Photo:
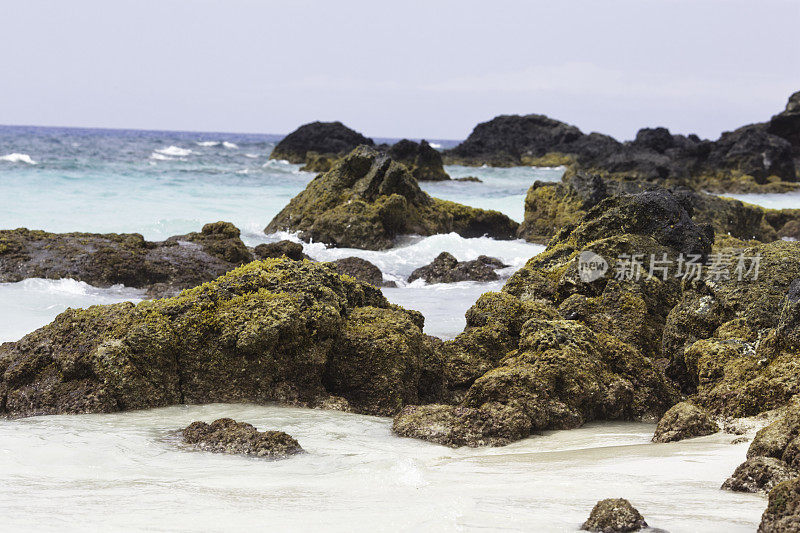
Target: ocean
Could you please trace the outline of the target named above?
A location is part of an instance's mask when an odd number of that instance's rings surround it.
[[[0,502],[5,528],[26,529],[26,520],[36,519],[37,530],[224,530],[246,528],[357,530],[464,530],[575,531],[599,498],[628,497],[643,511],[651,525],[674,531],[753,531],[766,504],[762,496],[718,491],[719,485],[744,458],[747,444],[730,444],[731,436],[715,435],[675,444],[650,444],[654,424],[626,423],[591,424],[577,430],[549,432],[501,448],[453,449],[392,436],[388,419],[334,412],[270,406],[216,405],[175,407],[122,414],[36,417],[22,420],[0,420]],[[294,164],[267,159],[280,135],[13,127],[0,127],[0,229],[23,227],[58,232],[138,232],[151,241],[199,230],[205,223],[223,220],[236,224],[248,246],[297,236],[286,233],[266,235],[262,231],[276,213],[314,177]],[[483,292],[499,290],[506,278],[545,247],[519,240],[467,239],[452,234],[407,238],[388,251],[325,248],[321,243],[304,243],[305,252],[317,261],[357,255],[374,263],[399,287],[383,290],[389,300],[426,315],[426,333],[450,339],[464,328],[464,313]],[[32,279],[0,285],[0,341],[12,341],[45,324],[66,308],[142,299],[143,292],[121,286],[102,289],[71,280]],[[173,431],[196,419],[211,420],[224,415],[293,434],[309,454],[275,463],[189,452],[177,445]],[[496,209],[521,222],[525,193],[534,180],[558,181],[563,168],[480,168],[448,166],[452,177],[478,176],[482,183],[452,181],[420,184],[430,195],[478,207]],[[413,269],[426,264],[444,250],[465,261],[483,254],[500,258],[509,265],[499,282],[432,285],[404,282]],[[800,207],[798,194],[741,197],[747,201],[775,207]],[[431,140],[436,147],[452,146],[455,141]]]

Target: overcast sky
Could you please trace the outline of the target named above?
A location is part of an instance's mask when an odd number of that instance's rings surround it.
[[[722,0],[460,1],[146,0],[2,0],[0,40],[0,124],[15,124],[274,133],[286,133],[311,120],[339,120],[370,136],[464,139],[475,124],[499,114],[542,113],[576,125],[585,131],[601,131],[623,139],[632,138],[639,127],[663,125],[675,131],[716,138],[721,131],[762,120],[783,109],[788,95],[800,88],[800,0]]]

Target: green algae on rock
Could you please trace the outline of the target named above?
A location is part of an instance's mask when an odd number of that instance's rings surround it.
[[[499,239],[512,239],[519,225],[498,211],[488,211],[430,197],[422,190],[407,168],[368,146],[359,146],[330,171],[319,175],[272,220],[265,230],[269,233],[283,230],[297,231],[303,240],[323,242],[335,246],[379,250],[391,247],[396,237],[407,234],[429,235],[454,232],[466,237],[488,236]]]
[[[121,284],[136,288],[146,288],[151,296],[170,295],[213,279],[254,258],[241,240],[239,230],[230,222],[217,222],[204,225],[202,231],[171,237],[162,242],[148,242],[139,234],[52,233],[26,229],[0,230],[0,282],[13,282],[32,277],[39,277],[51,279],[70,278],[101,287]]]
[[[758,533],[795,533],[800,530],[800,477],[783,482],[774,487],[769,493],[768,504],[758,528]]]
[[[418,181],[443,181],[450,180],[450,177],[444,169],[442,157],[440,153],[429,145],[426,140],[422,140],[418,143],[406,139],[402,139],[387,149],[387,155],[395,161],[404,164]]]
[[[184,403],[239,402],[278,402],[295,405],[335,405],[366,413],[392,415],[406,402],[430,401],[432,371],[425,366],[438,364],[426,336],[422,334],[422,315],[389,304],[378,289],[338,274],[325,264],[283,259],[255,261],[173,298],[67,310],[49,324],[13,343],[0,344],[0,408],[7,416],[28,416],[41,414],[111,412]],[[418,399],[422,387],[424,399]]]
[[[297,441],[289,435],[280,431],[268,431],[260,432],[250,424],[236,421],[229,418],[221,418],[209,424],[201,421],[193,422],[181,432],[184,442],[199,450],[222,453],[251,456],[273,459],[280,459],[303,452],[303,450]]]
[[[505,284],[501,293],[486,294],[468,311],[466,331],[442,346],[448,403],[429,406],[407,406],[395,418],[393,430],[401,436],[421,438],[450,446],[504,444],[540,430],[571,428],[592,420],[657,419],[679,399],[654,360],[660,357],[660,341],[669,308],[680,300],[680,282],[646,275],[638,280],[616,280],[609,276],[590,281],[581,280],[575,260],[587,249],[611,258],[621,252],[668,254],[689,253],[708,254],[714,235],[693,223],[680,202],[664,190],[607,199],[590,210],[580,225],[562,230],[543,253],[533,258]]]

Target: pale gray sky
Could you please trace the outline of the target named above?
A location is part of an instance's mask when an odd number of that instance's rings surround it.
[[[283,133],[312,120],[340,120],[370,136],[448,138],[464,138],[475,124],[502,113],[542,113],[589,130],[630,139],[641,126],[665,125],[674,131],[716,138],[721,131],[766,118],[782,109],[789,94],[800,89],[800,0],[766,0],[440,1],[180,0],[3,0],[1,9],[0,124],[14,124]]]

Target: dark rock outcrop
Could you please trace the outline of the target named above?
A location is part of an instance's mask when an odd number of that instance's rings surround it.
[[[203,225],[202,232],[172,237],[162,242],[145,241],[140,234],[51,233],[23,228],[14,230],[0,230],[0,282],[13,282],[33,277],[53,279],[71,278],[100,287],[122,284],[129,287],[145,288],[151,296],[170,295],[213,279],[254,258],[241,240],[239,230],[227,221]]]
[[[688,186],[694,189],[716,192],[782,192],[796,189],[798,178],[794,159],[800,152],[800,114],[797,103],[800,99],[795,93],[790,99],[786,111],[777,115],[767,124],[751,124],[723,134],[717,141],[702,140],[695,135],[674,135],[665,128],[642,128],[633,141],[621,143],[608,136],[595,133],[587,135],[575,127],[542,115],[512,116],[505,115],[477,125],[466,140],[443,155],[447,163],[500,166],[525,165],[543,166],[568,165],[577,170],[599,174],[608,179],[625,181],[639,180],[664,186]]]
[[[418,143],[404,139],[388,148],[387,155],[395,161],[404,164],[418,181],[442,181],[449,180],[450,176],[444,171],[442,156],[437,150],[433,148],[424,140]]]
[[[53,322],[27,335],[19,341],[0,345],[0,411],[8,416],[108,412],[182,404],[225,402],[274,402],[310,406],[335,406],[367,414],[392,415],[404,405],[435,400],[438,353],[433,353],[429,338],[422,333],[422,315],[390,304],[378,289],[338,274],[326,264],[282,258],[252,262],[174,298],[73,309],[61,313]]]
[[[300,261],[304,259],[308,259],[308,257],[303,251],[303,247],[301,244],[287,240],[282,240],[277,242],[260,244],[255,247],[253,252],[257,259],[262,259],[279,258],[284,256],[290,259]]]
[[[670,408],[658,422],[653,438],[653,442],[666,443],[716,433],[719,429],[718,425],[713,421],[707,412],[687,402],[681,402]]]
[[[582,278],[576,259],[587,251],[611,259],[623,253],[675,257],[680,253],[709,254],[714,234],[692,222],[682,203],[667,191],[650,191],[642,194],[610,197],[589,210],[579,225],[562,229],[545,251],[512,276],[500,293],[487,293],[466,313],[467,329],[453,340],[445,342],[439,350],[443,355],[447,402],[434,405],[408,406],[394,419],[393,429],[398,435],[420,438],[447,445],[501,445],[541,430],[573,428],[591,420],[656,419],[679,400],[662,373],[660,343],[669,310],[681,299],[681,284],[676,279],[647,276],[615,279],[613,271],[590,281]]]
[[[793,479],[799,475],[798,471],[791,468],[784,461],[771,457],[756,456],[748,459],[737,468],[732,475],[722,484],[721,489],[742,492],[768,492],[778,484]]]
[[[327,171],[329,166],[340,157],[344,156],[358,146],[363,145],[373,146],[375,142],[337,121],[335,122],[313,122],[301,126],[281,140],[275,147],[270,155],[270,159],[286,160],[291,163],[302,164],[311,163],[314,167],[307,170],[320,171]]]
[[[184,442],[198,449],[211,452],[243,455],[274,459],[280,459],[303,452],[302,448],[296,440],[286,433],[279,431],[268,431],[260,432],[250,424],[236,421],[229,418],[221,418],[209,424],[201,421],[194,422],[182,431],[182,435]]]
[[[391,247],[396,237],[406,234],[428,235],[455,232],[465,237],[476,237],[487,235],[499,239],[512,239],[519,225],[498,211],[488,211],[430,197],[422,190],[407,168],[369,147],[361,146],[352,152],[327,173],[319,175],[272,220],[264,231],[270,233],[282,230],[298,231],[302,240],[313,240],[340,247],[351,247],[376,250]]]
[[[644,519],[637,509],[634,508],[628,500],[620,498],[615,499],[605,499],[598,502],[592,510],[589,517],[581,527],[581,530],[606,533],[629,532],[638,531],[648,526]]]
[[[366,260],[358,257],[348,257],[335,260],[331,263],[338,273],[348,275],[361,282],[370,284],[377,287],[386,286],[391,288],[397,285],[393,282],[384,282],[382,272],[377,266]]]
[[[482,255],[475,260],[459,262],[455,257],[447,252],[443,252],[436,257],[432,263],[414,270],[407,281],[412,282],[419,278],[430,284],[439,283],[451,283],[463,281],[494,281],[500,279],[495,270],[508,267],[498,259]]]
[[[784,139],[790,143],[795,157],[800,157],[800,90],[791,95],[784,111],[772,117],[767,126],[767,131],[771,134],[776,135]]]

